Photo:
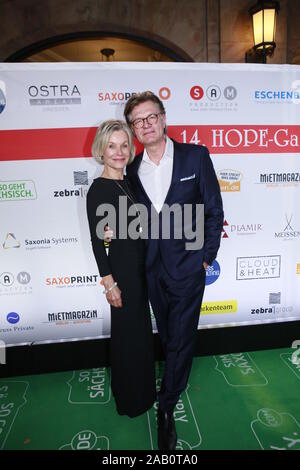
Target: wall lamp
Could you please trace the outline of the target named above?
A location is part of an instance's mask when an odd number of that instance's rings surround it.
[[[249,12],[252,18],[254,45],[251,49],[246,52],[245,57],[245,62],[252,63],[267,63],[267,56],[272,56],[276,46],[275,39],[277,15],[280,9],[280,5],[278,1],[269,1],[259,0],[254,6],[249,9]]]

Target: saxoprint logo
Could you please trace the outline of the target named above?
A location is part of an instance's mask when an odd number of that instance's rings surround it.
[[[99,275],[67,275],[48,277],[46,279],[46,285],[48,286],[62,288],[70,288],[79,287],[77,288],[84,287],[95,286],[99,284]]]
[[[171,96],[171,92],[170,88],[164,86],[160,88],[158,94],[161,100],[168,100]]]
[[[98,94],[98,101],[101,102],[107,103],[111,105],[118,105],[124,103],[132,96],[136,95],[137,93],[138,92],[121,91],[115,90],[117,91],[107,90],[101,90]]]
[[[4,82],[0,80],[0,114],[4,111],[6,104],[6,87]]]
[[[79,89],[76,84],[44,84],[38,85],[34,84],[29,86],[27,91],[29,98],[29,102],[31,106],[46,106],[81,105],[81,94]]]
[[[206,272],[206,285],[208,285],[212,284],[217,281],[217,280],[219,277],[221,272],[219,263],[215,260],[214,260],[212,265],[207,267]]]

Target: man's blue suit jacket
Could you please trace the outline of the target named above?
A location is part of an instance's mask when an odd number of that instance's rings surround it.
[[[171,182],[166,198],[165,203],[171,206],[176,203],[183,207],[184,204],[192,204],[193,227],[195,228],[196,204],[204,204],[204,243],[202,248],[197,250],[186,250],[186,243],[192,242],[184,237],[184,229],[182,239],[175,239],[171,220],[170,234],[172,238],[163,240],[160,231],[159,239],[151,239],[150,217],[148,223],[149,237],[146,241],[147,245],[146,268],[147,272],[151,272],[158,263],[162,263],[168,274],[175,280],[180,280],[198,273],[203,267],[203,261],[211,265],[217,254],[219,248],[224,216],[219,185],[217,179],[209,153],[206,147],[188,144],[182,144],[174,141],[174,151],[173,170]],[[127,167],[127,175],[136,195],[138,202],[143,204],[147,207],[149,218],[151,214],[151,202],[142,185],[138,174],[138,170],[142,160],[143,153],[136,156],[132,164]],[[160,223],[162,212],[159,213]]]

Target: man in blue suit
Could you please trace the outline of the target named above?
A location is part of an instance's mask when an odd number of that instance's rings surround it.
[[[150,301],[155,315],[159,334],[165,355],[165,371],[158,397],[158,445],[160,449],[176,449],[177,437],[173,414],[174,408],[186,386],[191,369],[198,324],[206,277],[205,270],[217,256],[223,225],[223,209],[219,186],[207,147],[179,143],[169,139],[166,133],[166,118],[164,106],[160,99],[150,91],[132,96],[127,102],[124,113],[126,120],[138,141],[144,145],[144,152],[136,156],[135,160],[127,169],[127,173],[138,200],[147,207],[149,216],[154,207],[157,212],[160,226],[162,221],[162,208],[165,203],[170,206],[177,204],[183,208],[188,203],[192,209],[192,224],[195,229],[196,205],[204,204],[204,242],[202,248],[194,249],[186,249],[191,240],[187,240],[184,234],[180,240],[175,236],[171,218],[170,237],[164,239],[160,227],[158,239],[151,239],[150,232],[147,241],[147,251],[146,268]]]

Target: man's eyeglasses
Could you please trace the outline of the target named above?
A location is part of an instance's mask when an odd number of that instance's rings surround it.
[[[144,125],[145,120],[149,125],[156,124],[158,120],[158,116],[164,113],[159,112],[161,113],[153,113],[144,118],[139,118],[131,122],[132,126],[136,129],[139,129],[143,127]]]

